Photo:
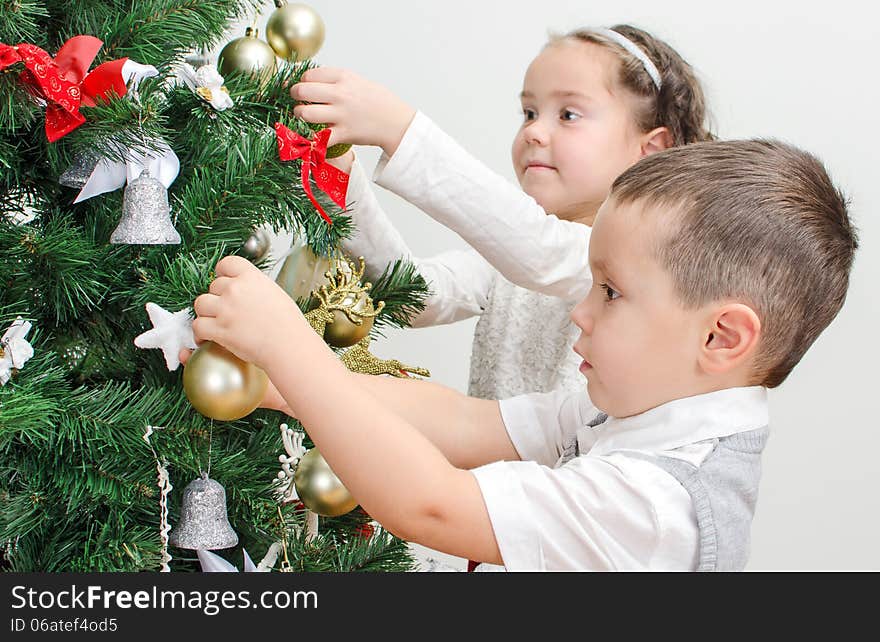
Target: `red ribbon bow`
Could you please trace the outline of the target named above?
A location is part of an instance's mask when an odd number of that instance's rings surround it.
[[[280,123],[276,123],[275,127],[280,159],[284,161],[302,159],[301,179],[304,190],[316,209],[329,225],[333,222],[314,197],[309,180],[310,174],[313,169],[316,185],[331,198],[331,200],[344,210],[349,178],[349,175],[326,162],[327,145],[331,132],[330,128],[317,132],[313,141],[305,138],[292,131]]]
[[[80,105],[94,106],[97,99],[108,100],[112,91],[119,96],[125,95],[127,89],[122,76],[122,68],[128,58],[122,58],[101,64],[89,74],[88,69],[103,44],[101,40],[92,36],[80,35],[69,39],[59,50],[54,59],[45,51],[37,46],[25,43],[13,46],[0,43],[0,72],[19,61],[24,63],[25,68],[20,75],[20,79],[33,93],[47,102],[45,128],[48,142],[54,142],[83,124],[86,120],[79,111]]]

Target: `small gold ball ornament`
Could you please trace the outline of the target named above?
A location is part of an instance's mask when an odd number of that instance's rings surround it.
[[[325,273],[330,269],[330,263],[327,257],[318,257],[302,239],[294,239],[291,249],[286,255],[282,267],[274,281],[294,300],[302,299],[308,300],[312,291],[328,283]]]
[[[258,76],[264,81],[272,77],[276,70],[276,58],[274,50],[265,42],[257,38],[258,31],[248,27],[245,36],[230,41],[221,51],[218,57],[218,72],[224,76],[234,72],[243,72]]]
[[[327,148],[326,158],[331,159],[339,157],[343,155],[348,152],[352,145],[345,143],[340,143]]]
[[[318,13],[307,5],[299,3],[287,3],[282,0],[274,0],[277,8],[271,15],[266,26],[266,39],[271,47],[279,57],[292,61],[302,60],[313,57],[321,47],[324,41],[325,29],[323,21]]]
[[[340,516],[353,510],[358,504],[327,463],[317,449],[307,451],[298,464],[294,476],[295,489],[300,499],[307,508],[317,514],[328,517]]]
[[[218,344],[207,340],[195,350],[185,365],[183,376],[183,385],[185,393],[193,407],[204,416],[221,421],[232,421],[246,416],[255,410],[264,396],[268,385],[268,378],[265,372],[256,366],[242,360]]]
[[[343,311],[333,310],[334,321],[326,325],[323,337],[328,344],[339,348],[352,346],[356,344],[368,335],[373,325],[374,317],[370,316],[362,319],[360,324],[354,323]],[[350,308],[353,312],[373,312],[372,300],[363,292],[358,295],[350,294],[345,298],[343,305]]]

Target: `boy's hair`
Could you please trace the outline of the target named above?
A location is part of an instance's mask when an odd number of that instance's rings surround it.
[[[612,80],[636,98],[636,122],[641,131],[647,132],[659,127],[665,127],[670,131],[674,146],[715,139],[707,124],[706,104],[702,88],[691,66],[668,44],[646,32],[630,25],[622,24],[610,28],[632,42],[642,50],[655,65],[661,77],[661,87],[659,91],[641,61],[619,44],[601,33],[586,29],[575,30],[563,36],[551,36],[550,45],[565,40],[573,40],[594,43],[613,53],[620,61],[617,72]]]
[[[731,298],[748,301],[758,315],[763,326],[754,369],[754,383],[770,388],[778,387],[841,308],[845,300],[854,253],[858,245],[857,232],[849,219],[846,199],[834,185],[821,162],[811,154],[772,139],[701,143],[670,149],[644,158],[615,179],[609,198],[619,204],[639,204],[648,212],[664,210],[664,220],[656,221],[661,231],[655,244],[655,258],[670,273],[677,292],[686,307],[698,307],[708,303]]]

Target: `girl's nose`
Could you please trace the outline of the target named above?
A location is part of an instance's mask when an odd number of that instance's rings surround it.
[[[546,145],[549,140],[549,131],[546,125],[539,119],[530,123],[525,130],[525,139],[528,144],[541,145]]]

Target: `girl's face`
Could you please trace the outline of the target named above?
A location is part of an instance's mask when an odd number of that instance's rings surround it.
[[[609,191],[614,179],[643,156],[641,132],[637,131],[629,97],[613,87],[611,76],[618,64],[614,54],[595,44],[581,41],[565,40],[546,47],[531,64],[526,73],[521,97],[524,121],[513,142],[512,155],[515,172],[522,188],[548,212],[561,218],[590,224]]]

